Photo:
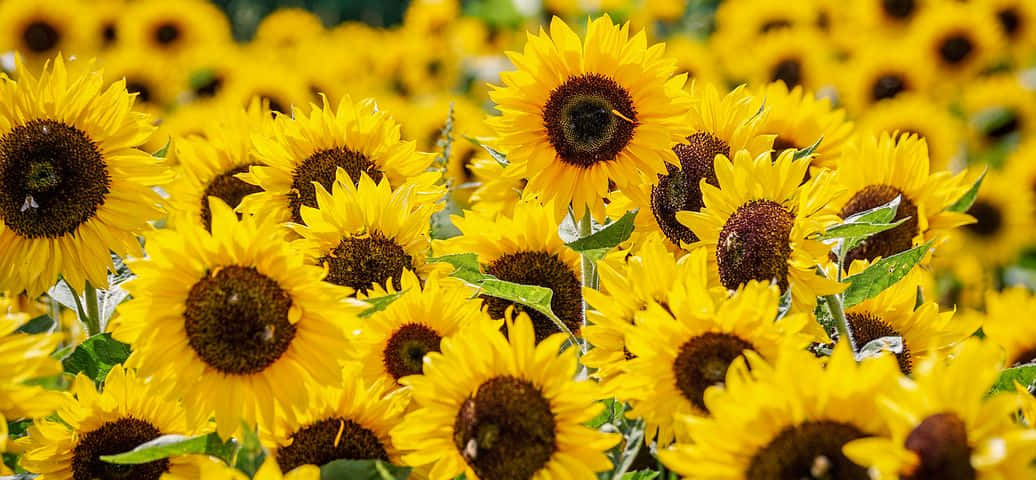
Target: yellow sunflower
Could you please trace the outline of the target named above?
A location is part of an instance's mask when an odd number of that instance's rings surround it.
[[[89,53],[95,43],[91,34],[91,17],[85,14],[88,7],[78,0],[51,2],[42,2],[34,0],[7,0],[0,3],[0,31],[0,52],[15,52],[20,54],[26,65],[34,72],[45,63],[60,53],[65,55]],[[21,65],[19,72],[26,67]]]
[[[881,206],[900,196],[900,201],[894,221],[906,219],[901,225],[869,237],[846,254],[846,267],[856,258],[872,261],[902,252],[922,243],[933,240],[938,244],[944,240],[947,231],[973,221],[968,215],[946,210],[963,195],[970,186],[965,180],[964,172],[954,175],[947,171],[930,171],[927,151],[927,143],[914,135],[903,135],[896,139],[886,133],[878,136],[858,137],[844,149],[835,177],[842,193],[832,204],[842,218]]]
[[[30,315],[21,310],[17,305],[17,297],[12,297],[0,295],[0,423],[6,426],[6,422],[24,418],[33,418],[46,415],[54,411],[63,399],[62,394],[54,391],[49,391],[38,385],[25,385],[28,380],[60,374],[62,370],[61,364],[50,356],[62,341],[62,333],[25,334],[16,330],[30,320]],[[5,451],[6,431],[0,435],[0,452]]]
[[[916,18],[930,8],[938,0],[856,0],[849,3],[847,18],[853,25],[858,34],[879,35],[887,37],[900,36],[906,33]]]
[[[911,38],[907,39],[908,45],[914,45],[923,51],[924,58],[935,67],[938,76],[943,82],[964,79],[989,66],[994,59],[1002,52],[1003,40],[997,21],[992,13],[973,3],[957,2],[945,2],[933,6],[918,16],[911,30]]]
[[[181,394],[191,417],[206,418],[213,414],[221,437],[225,438],[246,424],[270,424],[278,415],[304,409],[308,402],[307,386],[313,382],[336,385],[342,376],[339,361],[344,360],[346,345],[343,329],[362,305],[342,301],[352,290],[321,281],[324,274],[319,267],[304,265],[301,256],[284,241],[282,226],[248,217],[241,220],[220,200],[211,198],[212,233],[195,224],[182,225],[177,232],[163,231],[148,239],[148,258],[131,261],[131,268],[138,276],[124,285],[133,298],[120,306],[120,314],[113,322],[112,335],[134,348],[128,364],[140,368],[142,374],[163,378]],[[282,388],[290,383],[298,388]]]
[[[341,385],[316,387],[306,408],[295,416],[280,416],[271,429],[262,431],[261,438],[283,472],[290,472],[304,465],[320,466],[335,460],[379,460],[399,464],[399,455],[390,437],[389,431],[400,423],[409,401],[409,391],[400,391],[387,395],[389,382],[379,381],[368,385],[361,380],[355,371],[346,370]]]
[[[200,470],[202,479],[209,480],[320,480],[320,471],[319,467],[311,465],[302,466],[283,474],[274,456],[267,455],[260,467],[251,478],[243,472],[232,467],[221,461],[216,460],[201,462]]]
[[[94,44],[102,51],[116,47],[120,42],[117,25],[120,16],[128,4],[128,0],[96,0],[89,3],[89,12],[92,16],[93,26],[92,35]]]
[[[483,157],[477,157],[473,159],[470,168],[473,176],[478,185],[473,191],[469,198],[472,210],[484,216],[493,217],[498,214],[506,216],[513,216],[515,207],[521,201],[527,181],[517,169],[508,165],[504,165],[487,155]]]
[[[606,15],[588,23],[584,42],[559,18],[552,19],[549,34],[541,29],[540,34],[530,36],[523,53],[511,52],[510,57],[519,70],[500,74],[504,84],[489,93],[502,115],[486,119],[499,135],[497,142],[512,164],[529,178],[528,190],[552,202],[560,218],[570,203],[576,218],[582,218],[587,209],[601,221],[604,217],[604,198],[611,182],[619,189],[665,172],[665,165],[678,162],[669,149],[691,132],[685,120],[691,99],[682,89],[686,76],[671,77],[676,61],[663,55],[664,45],[648,46],[644,31],[630,36],[629,25],[618,26]]]
[[[778,153],[789,148],[799,150],[807,148],[821,141],[814,153],[812,165],[822,167],[833,168],[841,154],[842,147],[853,132],[853,124],[847,120],[844,110],[834,108],[829,98],[820,98],[800,87],[790,88],[782,82],[775,82],[760,88],[756,96],[761,108],[765,108],[768,114],[761,119],[760,131],[776,135],[773,145],[774,151]]]
[[[559,236],[557,226],[559,222],[551,205],[543,206],[537,202],[529,201],[516,205],[513,216],[487,216],[468,210],[464,216],[451,216],[452,222],[463,234],[436,244],[436,254],[475,253],[484,272],[505,281],[548,288],[552,290],[551,310],[574,333],[578,333],[584,322],[583,309],[581,256],[566,245]],[[528,310],[534,326],[537,342],[560,331],[551,319],[539,312]],[[493,319],[503,319],[507,309],[512,306],[521,311],[524,307],[499,298],[483,296],[484,305]]]
[[[170,393],[167,384],[137,376],[132,370],[116,365],[105,378],[103,391],[99,392],[91,379],[80,373],[75,379],[71,391],[57,411],[57,419],[38,420],[28,431],[29,435],[20,441],[26,452],[19,461],[25,469],[40,474],[39,480],[63,480],[103,478],[131,478],[143,480],[200,478],[196,459],[190,456],[177,456],[138,465],[116,465],[100,460],[100,456],[127,452],[144,443],[168,434],[191,435],[198,433],[200,422],[191,421],[178,401],[169,399]]]
[[[388,44],[394,50],[391,54],[396,60],[394,80],[405,96],[412,97],[450,91],[456,89],[461,79],[461,60],[446,38],[430,37],[421,32],[403,29],[393,32]]]
[[[688,80],[684,88],[689,90],[693,83],[721,85],[722,81],[722,75],[717,65],[713,54],[709,49],[707,45],[699,41],[681,36],[675,36],[666,40],[667,55],[677,60],[676,74],[687,74]]]
[[[853,52],[850,59],[838,77],[842,103],[854,113],[864,114],[872,105],[908,94],[927,94],[935,79],[935,73],[932,66],[919,50],[907,48],[902,48],[892,40],[882,40],[857,47]]]
[[[257,156],[262,165],[252,166],[249,172],[238,177],[249,183],[262,187],[264,191],[244,198],[240,207],[241,211],[272,217],[278,221],[302,222],[301,206],[317,207],[315,182],[330,190],[339,168],[343,169],[355,184],[364,172],[377,183],[386,178],[393,189],[407,183],[415,183],[417,192],[423,198],[437,198],[442,190],[434,185],[440,174],[427,171],[434,160],[434,155],[415,151],[415,142],[400,139],[399,125],[383,111],[376,111],[373,99],[355,103],[347,95],[334,109],[325,98],[321,107],[313,106],[309,112],[296,110],[293,117],[282,115],[277,117],[273,135],[252,137]]]
[[[179,57],[194,50],[211,48],[231,41],[230,26],[222,10],[215,5],[203,0],[136,0],[129,4],[120,17],[116,26],[120,43],[140,49],[148,55],[156,55],[170,57]]]
[[[704,288],[707,275],[704,256],[699,256],[701,265],[695,268],[698,278],[683,285],[685,292],[669,295],[669,304],[650,302],[647,307],[636,315],[636,324],[626,331],[626,339],[631,358],[623,368],[624,372],[616,382],[622,385],[622,390],[631,397],[632,409],[627,415],[631,418],[644,417],[648,428],[646,438],[657,436],[656,441],[661,448],[677,441],[688,440],[678,420],[685,416],[709,416],[709,407],[705,404],[706,391],[710,386],[723,384],[729,367],[747,351],[757,352],[763,359],[774,360],[782,345],[789,343],[803,350],[813,337],[802,332],[811,320],[805,313],[789,314],[777,322],[779,292],[777,286],[751,281],[738,288],[731,297],[715,301]]]
[[[871,469],[871,479],[931,478],[936,479],[1012,479],[1031,478],[1035,473],[1030,464],[1036,456],[1036,431],[1015,424],[1011,419],[1017,408],[1017,399],[1012,395],[1001,394],[988,398],[989,389],[997,379],[1003,356],[994,345],[973,340],[964,344],[950,362],[939,356],[932,356],[918,366],[911,379],[902,378],[896,388],[881,392],[877,404],[879,415],[887,419],[890,431],[884,436],[853,440],[844,447],[844,453],[852,460]]]
[[[680,211],[676,218],[701,240],[691,248],[706,248],[715,266],[710,268],[725,288],[734,289],[753,280],[775,282],[783,292],[790,288],[793,306],[796,311],[812,311],[818,296],[834,294],[844,287],[834,280],[822,277],[816,271],[817,265],[827,264],[830,246],[809,237],[838,221],[828,205],[836,194],[830,173],[824,172],[803,183],[810,162],[809,157],[794,160],[794,151],[786,150],[772,160],[769,152],[753,157],[743,149],[734,154],[733,161],[722,155],[716,156],[715,167],[718,187],[702,182],[704,206],[700,212]]]
[[[404,23],[407,28],[411,28],[426,35],[442,33],[446,26],[460,17],[460,2],[456,0],[415,0],[408,3],[404,16]]]
[[[227,97],[227,85],[237,83],[236,77],[245,71],[238,66],[247,60],[241,48],[233,44],[211,45],[203,49],[197,49],[186,52],[180,58],[178,62],[184,74],[181,80],[186,81],[181,87],[181,97],[182,108],[217,105]]]
[[[732,0],[721,2],[717,8],[715,18],[715,32],[710,38],[710,46],[714,51],[718,60],[729,67],[731,61],[736,61],[736,56],[745,54],[743,50],[766,36],[794,27],[805,27],[814,24],[818,12],[815,2],[774,2],[766,0]]]
[[[786,29],[765,36],[752,44],[751,48],[734,55],[728,61],[731,65],[733,75],[754,85],[762,85],[773,82],[783,82],[790,88],[801,86],[806,89],[815,91],[829,83],[827,79],[832,68],[831,61],[832,52],[827,45],[819,31],[811,27]]]
[[[798,348],[781,349],[773,366],[751,351],[744,352],[748,362],[736,360],[727,371],[725,386],[708,389],[703,400],[712,417],[683,417],[690,441],[659,452],[659,457],[666,466],[687,478],[715,480],[770,480],[774,479],[829,478],[864,480],[868,478],[866,470],[846,459],[841,448],[851,440],[888,433],[883,416],[868,414],[876,408],[876,395],[892,387],[899,377],[895,361],[887,355],[858,364],[849,346],[843,342],[837,345],[825,368],[813,355]]]
[[[966,213],[976,220],[960,229],[955,229],[943,248],[946,258],[952,258],[956,255],[968,255],[977,257],[986,267],[1007,265],[1014,260],[1023,247],[1029,245],[1036,227],[1036,201],[1031,185],[1021,183],[1016,179],[1009,176],[1008,172],[990,171],[984,180],[974,203]]]
[[[136,94],[135,108],[144,111],[160,118],[162,113],[175,103],[183,83],[184,79],[178,66],[162,57],[142,55],[139,51],[131,47],[113,49],[105,53],[103,64],[105,76],[113,80],[125,80],[125,88],[132,94]]]
[[[231,74],[223,78],[219,95],[225,101],[232,105],[243,106],[248,105],[253,98],[257,97],[268,103],[271,111],[289,115],[295,109],[300,109],[311,102],[313,96],[304,74],[291,67],[291,63],[265,57],[258,53],[259,46],[253,46],[242,53],[244,57],[237,60],[231,66],[236,70]]]
[[[987,339],[1003,348],[1007,366],[1018,366],[1036,362],[1036,327],[1031,322],[1019,321],[1036,311],[1036,299],[1025,287],[1013,286],[999,292],[992,290],[986,293],[985,314],[981,316],[984,332]]]
[[[930,170],[935,171],[945,170],[963,163],[964,122],[953,114],[948,107],[919,94],[902,94],[894,98],[880,102],[866,109],[859,118],[857,123],[859,133],[863,135],[878,135],[885,133],[892,135],[913,134],[925,140],[928,146]]]
[[[988,77],[970,82],[967,89],[963,92],[961,106],[967,118],[972,148],[980,151],[1004,142],[1015,142],[1020,138],[1029,138],[1036,130],[1036,92],[1022,84],[1022,80],[1012,73]]]
[[[109,251],[122,256],[141,252],[136,235],[150,228],[147,222],[160,216],[159,197],[150,187],[168,182],[172,175],[159,160],[136,148],[147,140],[153,131],[145,115],[131,112],[134,100],[121,80],[106,88],[100,72],[89,71],[92,66],[73,64],[71,73],[59,57],[37,77],[24,70],[24,65],[19,63],[20,79],[16,82],[0,76],[0,226],[0,288],[36,296],[56,282],[59,275],[76,291],[82,291],[86,282],[98,287],[107,285],[107,270],[113,267]]]
[[[1023,0],[977,0],[979,5],[993,14],[997,20],[1002,34],[1008,46],[1016,60],[1024,62],[1036,42],[1036,4]]]
[[[288,49],[295,48],[301,43],[320,36],[324,33],[324,25],[320,18],[310,11],[300,8],[279,8],[266,16],[257,26],[253,42],[281,49]]]
[[[362,365],[362,375],[367,382],[381,381],[394,387],[401,378],[422,373],[423,359],[430,352],[439,352],[442,339],[451,338],[464,328],[483,328],[487,330],[500,329],[501,321],[491,321],[481,309],[481,301],[472,298],[472,289],[453,279],[432,275],[422,284],[412,272],[405,271],[402,278],[402,295],[382,311],[375,314],[358,329],[352,339],[354,359]]]
[[[604,452],[621,440],[617,435],[598,432],[583,425],[597,414],[604,405],[596,402],[599,393],[593,381],[573,381],[578,365],[574,347],[557,354],[566,336],[555,335],[536,344],[533,323],[523,312],[509,328],[509,339],[498,332],[485,333],[470,329],[442,342],[442,353],[430,352],[425,361],[425,374],[406,377],[402,382],[410,387],[416,406],[392,432],[392,439],[398,448],[408,452],[402,456],[407,465],[430,466],[430,480],[449,480],[464,472],[470,480],[513,478],[592,478],[594,473],[607,470],[612,467]]]

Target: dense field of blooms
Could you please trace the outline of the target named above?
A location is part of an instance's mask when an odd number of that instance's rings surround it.
[[[259,2],[184,0],[0,0],[0,180],[0,478],[48,480],[177,479],[537,480],[806,479],[1014,480],[1036,478],[1036,5],[1031,0],[412,0],[396,25],[377,15],[342,22],[326,9],[365,2],[322,2],[264,13]]]

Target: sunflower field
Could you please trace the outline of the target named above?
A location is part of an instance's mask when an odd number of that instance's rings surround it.
[[[0,480],[403,480],[1035,480],[1036,476],[1036,0],[0,0]]]

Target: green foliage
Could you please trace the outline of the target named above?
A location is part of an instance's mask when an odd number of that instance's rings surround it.
[[[817,240],[841,240],[836,252],[843,256],[867,238],[877,233],[894,228],[907,220],[905,217],[897,222],[891,222],[896,214],[902,198],[897,195],[894,199],[883,205],[848,216],[842,223],[829,227],[825,233],[819,236]]]
[[[408,291],[409,290],[403,290],[394,293],[379,297],[366,299],[365,302],[371,304],[371,307],[359,314],[358,317],[365,318],[370,316],[377,312],[382,311]]]
[[[54,320],[48,315],[44,314],[34,318],[19,327],[16,331],[21,333],[32,334],[37,334],[50,331],[54,326]]]
[[[600,401],[605,407],[596,417],[586,424],[588,427],[596,429],[600,428],[606,424],[613,424],[622,416],[626,409],[626,404],[617,401],[613,398],[608,398]]]
[[[1036,365],[1023,365],[1003,370],[994,384],[989,393],[991,394],[1006,392],[1010,393],[1015,391],[1015,382],[1027,388],[1031,387],[1036,384]]]
[[[62,361],[65,372],[74,375],[82,373],[97,382],[103,382],[112,367],[125,361],[130,353],[130,346],[114,339],[107,332],[90,337],[77,347],[66,357]]]
[[[251,427],[244,424],[242,430],[244,433],[239,443],[239,447],[236,452],[231,463],[239,470],[246,473],[251,477],[258,471],[266,457],[267,453],[261,444],[257,434]]]
[[[845,309],[850,307],[877,295],[904,277],[915,266],[921,261],[931,247],[931,241],[900,253],[884,258],[870,265],[867,269],[860,273],[847,278],[843,281],[850,284],[844,293],[843,299]]]
[[[408,478],[411,468],[407,467],[399,467],[380,460],[336,460],[321,466],[320,480],[402,480]]]
[[[152,155],[157,158],[166,158],[168,154],[169,149],[171,145],[172,139],[173,138],[169,137],[163,147],[153,153]]]
[[[974,203],[981,186],[988,172],[988,166],[979,177],[967,191],[946,210],[954,212],[967,212]]]
[[[638,211],[627,212],[627,213],[617,220],[608,224],[598,231],[590,235],[568,243],[567,246],[580,253],[593,261],[597,261],[609,251],[629,238],[634,229],[634,222]]]
[[[233,455],[235,448],[234,440],[223,441],[215,432],[210,434],[191,437],[180,435],[165,435],[140,445],[128,452],[112,455],[103,455],[99,458],[108,463],[133,465],[146,463],[170,457],[193,454],[202,454],[212,456],[226,460]]]
[[[823,140],[823,135],[821,135],[816,142],[812,145],[808,147],[803,149],[798,149],[794,154],[792,159],[797,160],[813,155]]]

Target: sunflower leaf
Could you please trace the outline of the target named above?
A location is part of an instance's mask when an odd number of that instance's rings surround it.
[[[793,160],[797,160],[813,155],[823,140],[823,135],[821,135],[816,142],[812,145],[803,149],[798,149],[793,155]]]
[[[82,373],[99,383],[103,382],[111,368],[115,365],[125,362],[130,353],[130,346],[114,339],[107,332],[93,336],[87,339],[73,350],[71,354],[62,360],[62,364],[66,373],[74,375]]]
[[[365,310],[357,316],[361,318],[365,318],[385,309],[409,290],[407,289],[379,297],[365,299],[364,302],[371,304],[371,307]]]
[[[325,480],[402,480],[408,478],[411,471],[411,467],[401,467],[379,460],[335,460],[320,467],[320,479]]]
[[[486,150],[492,158],[498,162],[501,166],[506,167],[510,164],[505,154],[494,149],[484,144],[479,144],[482,148]]]
[[[843,283],[850,283],[844,294],[844,307],[848,308],[877,295],[904,277],[912,268],[918,264],[931,248],[932,242],[928,242],[911,249],[882,259],[872,264],[862,272],[844,279]]]
[[[779,299],[778,312],[775,321],[780,320],[785,317],[790,310],[792,303],[791,288],[785,290],[785,292],[781,295]]]
[[[640,471],[630,472],[626,473],[622,478],[622,480],[653,480],[659,478],[660,472],[651,470],[638,470]]]
[[[192,454],[203,454],[225,459],[231,456],[235,447],[234,440],[223,441],[215,432],[210,434],[191,437],[180,435],[164,435],[138,446],[130,451],[112,455],[103,455],[99,458],[108,463],[132,465],[142,464],[171,457]]]
[[[43,333],[51,330],[54,326],[54,321],[48,314],[43,314],[32,319],[20,326],[16,331],[20,333],[33,334]]]
[[[898,195],[890,201],[882,205],[860,212],[851,215],[845,218],[843,224],[852,223],[888,223],[892,221],[897,212],[902,200],[902,196]]]
[[[907,217],[892,223],[870,223],[864,222],[842,223],[831,227],[822,235],[817,238],[819,240],[842,239],[863,238],[897,227],[910,218]]]
[[[1014,382],[1016,382],[1024,387],[1030,387],[1036,383],[1036,365],[1031,364],[1004,369],[1000,374],[997,380],[990,390],[989,395],[1004,392],[1015,392]]]
[[[627,213],[617,220],[605,226],[600,230],[586,237],[575,240],[565,245],[595,261],[600,259],[606,253],[629,238],[633,231],[635,218],[637,214],[636,210]]]
[[[166,158],[168,154],[172,139],[173,138],[169,137],[163,147],[153,153],[152,156],[159,158]]]
[[[427,263],[448,263],[453,266],[455,270],[451,274],[451,276],[477,286],[484,280],[492,277],[482,273],[475,253],[461,253],[428,258]]]
[[[960,198],[947,208],[948,211],[955,212],[967,212],[975,202],[978,193],[986,175],[988,172],[988,166],[973,184]]]
[[[257,434],[254,428],[246,423],[242,421],[242,430],[243,434],[238,448],[234,456],[232,464],[236,468],[248,474],[250,479],[258,471],[266,458],[267,453],[261,444]]]

